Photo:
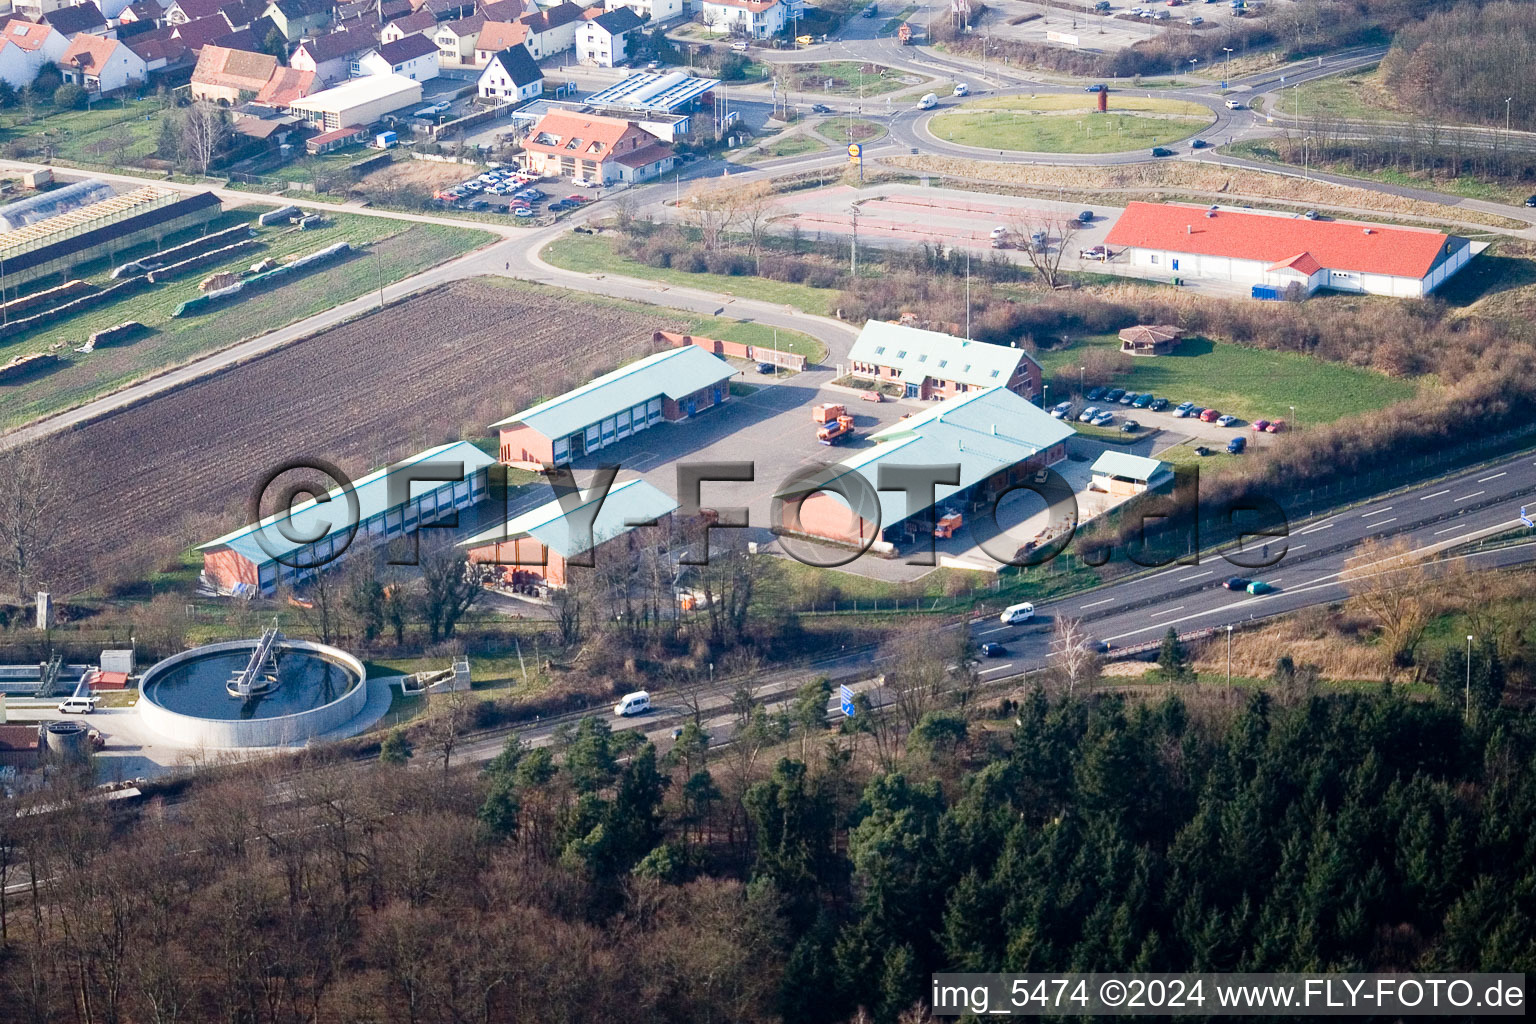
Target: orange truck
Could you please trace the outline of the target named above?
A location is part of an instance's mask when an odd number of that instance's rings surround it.
[[[963,524],[963,516],[957,512],[950,512],[938,519],[934,533],[935,538],[947,539],[953,537]]]
[[[836,403],[830,403],[813,406],[812,415],[813,422],[820,424],[832,424],[847,413],[845,405]]]
[[[834,445],[847,438],[851,438],[854,431],[854,417],[845,414],[837,417],[835,421],[827,424],[817,431],[817,440],[824,445]]]

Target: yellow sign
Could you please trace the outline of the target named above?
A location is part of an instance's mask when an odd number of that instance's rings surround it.
[[[857,161],[861,159],[862,153],[862,146],[858,143],[851,143],[848,147],[848,152],[851,160]]]

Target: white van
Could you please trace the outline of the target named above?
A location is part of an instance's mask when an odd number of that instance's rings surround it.
[[[969,90],[967,83],[958,83],[954,86],[953,93],[954,95],[963,97],[968,95]]]
[[[615,716],[627,717],[644,713],[650,710],[651,706],[649,695],[646,691],[636,691],[623,696],[614,709]]]
[[[936,94],[930,92],[921,97],[918,104],[921,109],[932,109],[938,105],[938,98]]]
[[[1028,621],[1034,617],[1034,607],[1032,603],[1024,602],[1007,607],[1000,615],[1000,622],[1005,625],[1012,625]]]
[[[84,697],[72,696],[60,702],[57,706],[57,711],[61,713],[69,713],[88,714],[96,710],[98,699],[94,697]]]

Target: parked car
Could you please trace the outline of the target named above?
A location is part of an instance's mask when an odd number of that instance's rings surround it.
[[[1090,405],[1081,412],[1078,417],[1078,422],[1090,422],[1102,412],[1098,407]]]
[[[1132,406],[1141,397],[1138,393],[1132,392],[1127,392],[1119,401],[1120,405]]]
[[[1194,403],[1186,401],[1177,406],[1173,411],[1172,415],[1177,418],[1186,418],[1194,414],[1196,410]]]
[[[1159,412],[1167,408],[1169,404],[1169,399],[1159,397],[1153,399],[1148,407],[1150,411]]]
[[[1211,450],[1206,446],[1201,445],[1194,448],[1195,454],[1200,457],[1206,457],[1212,454]]]
[[[1269,421],[1265,419],[1259,419],[1252,422],[1251,429],[1256,432],[1261,432],[1266,430],[1269,424]]]
[[[1093,9],[1098,12],[1107,12],[1111,10],[1111,5],[1109,0],[1097,0]]]
[[[777,371],[775,364],[764,362],[758,362],[756,365],[756,372],[759,374],[773,374]]]
[[[1050,414],[1055,418],[1060,419],[1064,419],[1070,414],[1072,407],[1072,402],[1068,401],[1063,401],[1054,406]]]
[[[989,231],[989,237],[994,240],[1005,238],[1009,235],[1009,229],[1005,226],[996,226]]]
[[[1536,195],[1532,195],[1526,199],[1524,205],[1529,208],[1536,208]]]
[[[1079,259],[1106,262],[1114,255],[1106,246],[1098,245],[1087,249],[1079,251]]]
[[[1088,391],[1084,397],[1089,401],[1096,401],[1103,397],[1107,389],[1102,386],[1095,386]]]
[[[1318,211],[1309,209],[1310,210],[1305,211],[1302,216],[1306,219],[1316,221],[1319,217]]]
[[[1285,432],[1288,428],[1285,420],[1278,419],[1269,423],[1264,430],[1268,433],[1278,433]]]
[[[579,205],[591,201],[591,197],[577,194],[573,194],[565,197],[565,202]]]
[[[1189,25],[1196,26],[1203,24],[1204,20],[1202,16],[1194,16],[1189,19]]]
[[[1151,156],[1155,158],[1169,157],[1175,155],[1173,150],[1163,147],[1154,147],[1151,151]]]
[[[1145,409],[1150,407],[1156,397],[1151,393],[1145,393],[1137,397],[1135,401],[1131,403],[1133,408],[1140,409]]]
[[[1222,585],[1227,589],[1233,591],[1245,591],[1252,581],[1246,578],[1234,576],[1226,580]]]
[[[1141,429],[1140,425],[1138,421],[1128,419],[1123,422],[1120,429],[1125,433],[1133,433]]]
[[[519,219],[528,219],[534,217],[534,212],[528,208],[524,207],[522,208],[517,208],[513,210],[513,216]]]
[[[1273,585],[1261,580],[1254,580],[1248,584],[1247,593],[1254,595],[1260,595],[1273,592],[1275,588]]]
[[[1229,414],[1219,416],[1216,420],[1216,425],[1223,427],[1229,427],[1233,426],[1239,422],[1237,417]]]
[[[1095,217],[1091,210],[1084,210],[1079,213],[1077,217],[1078,222],[1084,224],[1091,223]]]
[[[1230,438],[1226,449],[1229,454],[1241,454],[1246,450],[1247,438],[1240,435]]]
[[[984,658],[995,658],[1006,657],[1009,653],[1007,648],[1003,645],[995,642],[987,642],[980,645],[980,652]]]
[[[1203,422],[1216,422],[1221,415],[1217,409],[1205,409],[1200,413],[1198,418]]]
[[[1109,402],[1118,402],[1121,397],[1126,393],[1124,389],[1117,388],[1113,388],[1103,396],[1104,401]]]
[[[1111,425],[1114,421],[1114,414],[1107,410],[1101,412],[1090,421],[1092,425],[1102,427]]]

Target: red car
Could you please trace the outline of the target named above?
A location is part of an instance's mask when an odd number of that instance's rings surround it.
[[[1253,422],[1251,426],[1252,431],[1261,432],[1267,431],[1270,421],[1263,419],[1258,419]]]
[[[1198,417],[1203,422],[1214,422],[1218,419],[1220,415],[1219,411],[1213,408],[1203,410]]]
[[[579,204],[591,201],[591,197],[577,194],[573,194],[564,198],[566,202]]]
[[[1281,419],[1276,420],[1268,423],[1264,430],[1269,433],[1278,433],[1286,431],[1288,428],[1285,420]]]

